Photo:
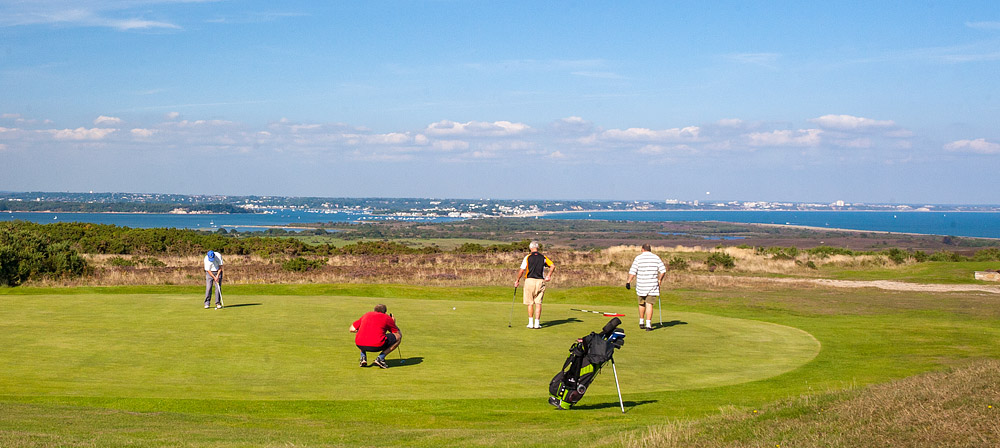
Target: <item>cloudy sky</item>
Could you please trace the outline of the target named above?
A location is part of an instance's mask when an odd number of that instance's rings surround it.
[[[994,181],[1000,171],[1000,4],[995,1],[913,2],[494,1],[476,0],[396,1],[0,0],[0,191],[111,191],[250,195],[506,198],[744,200],[999,204],[1000,190]]]

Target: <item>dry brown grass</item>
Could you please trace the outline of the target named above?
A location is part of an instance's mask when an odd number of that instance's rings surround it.
[[[448,252],[435,254],[393,255],[343,255],[330,257],[322,268],[301,272],[282,270],[281,263],[287,259],[226,255],[226,282],[238,284],[363,283],[403,283],[419,285],[494,286],[512,283],[523,253],[470,254]],[[838,256],[820,260],[801,253],[795,260],[777,260],[755,254],[752,249],[731,248],[715,249],[700,246],[653,247],[653,251],[667,263],[676,256],[688,262],[688,270],[669,270],[666,280],[672,287],[723,288],[762,288],[775,287],[771,281],[753,276],[776,274],[803,277],[816,276],[816,271],[803,265],[808,261],[846,265],[872,263],[869,256],[850,257]],[[138,266],[115,266],[110,262],[116,255],[87,255],[88,260],[95,269],[95,275],[76,279],[35,279],[28,284],[38,286],[172,285],[197,284],[203,280],[202,255],[154,257],[167,265],[162,267]],[[631,261],[640,251],[639,246],[616,246],[601,251],[549,250],[545,252],[556,264],[553,286],[566,287],[617,285],[624,283]],[[712,272],[704,261],[712,250],[722,250],[736,259],[736,269]],[[802,283],[802,287],[817,287]]]
[[[661,447],[850,447],[854,448],[877,447],[1000,447],[1000,360],[984,360],[952,371],[926,374],[859,390],[804,397],[772,405],[757,412],[734,409],[721,416],[694,422],[676,422],[655,426],[641,433],[631,433],[617,441],[607,440],[607,444],[619,444],[630,448]]]

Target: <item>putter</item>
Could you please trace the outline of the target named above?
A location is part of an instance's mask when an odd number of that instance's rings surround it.
[[[219,299],[219,303],[223,308],[225,307],[223,299],[223,297],[221,289],[221,282],[217,280],[216,283],[217,290]]]
[[[508,325],[509,329],[512,325],[512,318],[515,304],[516,296],[517,286],[515,286],[512,298],[512,303],[511,308]]]
[[[657,297],[657,302],[659,313],[659,328],[663,326],[662,319],[662,307],[661,303],[662,299],[662,293],[661,295]],[[657,292],[660,293],[660,286],[658,282],[657,288]]]

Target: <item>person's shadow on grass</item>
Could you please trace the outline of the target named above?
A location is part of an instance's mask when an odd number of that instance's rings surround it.
[[[391,367],[405,367],[422,363],[424,358],[422,357],[396,358],[386,357],[387,364]]]
[[[664,322],[660,324],[653,329],[656,329],[667,328],[680,325],[687,325],[688,323],[683,321],[675,320],[667,322]]]
[[[618,408],[622,405],[618,402],[609,402],[605,403],[582,405],[573,405],[571,409],[577,409],[584,410],[595,409]],[[632,401],[623,401],[626,413],[638,406],[659,402],[657,400],[650,400]]]
[[[554,326],[570,323],[578,323],[583,321],[577,318],[570,317],[572,318],[568,318],[559,320],[546,321],[539,325],[543,328]]]

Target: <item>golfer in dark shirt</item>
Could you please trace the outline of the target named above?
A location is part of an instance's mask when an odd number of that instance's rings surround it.
[[[514,286],[517,288],[523,275],[526,278],[523,293],[523,302],[527,307],[529,320],[527,328],[539,329],[540,323],[541,305],[544,293],[546,282],[550,281],[555,268],[551,260],[537,251],[540,244],[536,241],[532,241],[529,245],[531,253],[523,259]],[[548,268],[548,272],[545,276],[545,268]]]

